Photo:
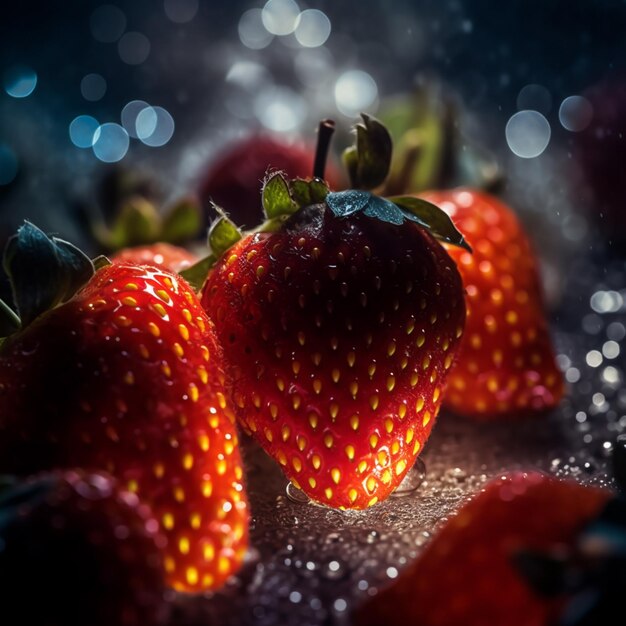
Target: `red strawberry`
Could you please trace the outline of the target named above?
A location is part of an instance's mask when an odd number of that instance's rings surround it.
[[[176,272],[183,270],[194,264],[198,259],[197,255],[184,248],[163,242],[148,245],[132,247],[123,249],[111,256],[111,260],[115,263],[127,262],[143,265],[149,265],[164,268]]]
[[[420,196],[439,206],[449,215],[473,248],[473,254],[450,246],[447,251],[457,263],[466,290],[467,324],[458,359],[450,374],[448,389],[444,399],[445,406],[460,414],[483,420],[550,409],[557,405],[563,394],[563,380],[555,361],[544,310],[536,260],[529,241],[519,221],[512,211],[496,198],[483,192],[466,189],[449,191],[432,191]]]
[[[393,586],[381,592],[358,611],[355,622],[359,626],[368,626],[418,624],[422,626],[481,626],[488,624],[514,626],[546,626],[553,624],[563,605],[563,596],[552,599],[541,597],[534,592],[515,565],[515,557],[522,551],[564,550],[573,544],[578,534],[590,519],[599,513],[612,494],[608,490],[586,487],[572,481],[562,481],[537,473],[520,473],[500,477],[493,481],[444,526],[418,559],[407,569]]]
[[[106,470],[151,507],[168,541],[164,561],[169,584],[180,590],[195,591],[219,586],[242,563],[247,541],[247,507],[242,484],[242,469],[233,417],[227,402],[221,351],[210,322],[192,290],[180,277],[167,271],[129,264],[111,265],[99,269],[86,285],[66,302],[34,318],[27,297],[39,294],[37,287],[18,272],[22,265],[34,265],[29,252],[39,244],[62,258],[70,249],[72,263],[84,263],[70,245],[48,237],[27,223],[10,244],[4,260],[12,272],[18,307],[27,326],[6,340],[0,352],[0,472],[23,474],[59,467],[81,467]],[[20,284],[26,291],[20,298]]]
[[[3,613],[8,616],[19,616],[20,623],[56,626],[77,626],[87,624],[94,626],[156,626],[164,623],[166,616],[164,598],[165,587],[161,553],[164,540],[157,535],[158,525],[145,505],[140,504],[136,495],[119,491],[114,480],[107,475],[69,471],[39,475],[0,494],[0,585],[3,601]]]
[[[428,439],[440,406],[442,390],[462,332],[465,312],[459,275],[450,257],[425,227],[428,219],[434,233],[465,243],[445,214],[432,205],[409,198],[386,200],[363,190],[329,193],[316,183],[290,182],[276,174],[267,182],[263,192],[264,207],[275,233],[262,232],[244,237],[221,257],[203,287],[202,303],[214,321],[233,379],[233,396],[239,418],[245,429],[254,434],[266,451],[276,459],[292,482],[316,501],[333,507],[362,509],[385,499],[402,480]],[[364,115],[364,124],[357,127],[358,145],[346,156],[353,180],[361,187],[377,187],[386,175],[391,149],[389,134],[379,123]],[[296,198],[314,203],[297,209]],[[290,212],[291,218],[276,226]]]
[[[291,178],[311,176],[315,152],[314,148],[301,141],[290,141],[277,135],[255,134],[235,143],[210,166],[200,186],[199,195],[203,206],[208,206],[209,202],[214,202],[229,212],[235,221],[249,225],[255,225],[262,216],[260,193],[262,182],[269,170],[282,170]],[[336,167],[331,164],[327,173],[327,179],[331,189],[340,189],[342,184],[342,176]]]

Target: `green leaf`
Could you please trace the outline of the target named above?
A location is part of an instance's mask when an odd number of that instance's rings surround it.
[[[177,201],[165,215],[163,219],[162,227],[159,240],[174,244],[180,244],[195,238],[202,228],[202,220],[201,209],[195,199],[188,198]]]
[[[214,254],[210,254],[191,266],[179,272],[179,275],[183,277],[191,286],[196,292],[200,291],[207,277],[210,270],[215,264],[218,257]]]
[[[208,243],[213,254],[218,258],[227,250],[241,239],[242,235],[240,230],[233,221],[229,219],[225,212],[214,204],[214,208],[218,213],[218,218],[211,224],[208,235]]]
[[[3,263],[11,284],[14,300],[22,325],[26,326],[42,313],[71,298],[93,275],[95,271],[92,261],[81,251],[73,245],[63,240],[48,236],[30,222],[26,222],[18,230],[17,234],[10,238],[5,249]]]
[[[298,208],[304,207],[319,203],[324,201],[329,192],[327,184],[321,179],[316,178],[308,180],[297,178],[289,181],[291,195]]]
[[[410,196],[394,196],[387,199],[405,211],[409,219],[413,219],[430,230],[435,237],[447,243],[461,247],[471,252],[471,247],[468,245],[463,236],[456,228],[449,216],[441,209],[435,205],[422,199]]]
[[[295,212],[298,207],[291,197],[288,181],[281,172],[275,172],[265,182],[263,186],[262,197],[262,202],[264,211],[267,218],[271,219],[280,215],[289,215]]]
[[[142,196],[135,196],[127,201],[123,206],[108,234],[107,247],[111,249],[116,249],[153,243],[158,240],[161,229],[161,218],[154,204]]]
[[[374,118],[362,113],[363,122],[355,125],[357,137],[356,148],[348,148],[344,153],[343,158],[346,165],[351,182],[351,186],[356,189],[374,189],[384,182],[388,174],[390,166],[392,153],[392,141],[388,131],[383,124]]]
[[[111,265],[111,261],[105,256],[103,255],[99,255],[92,260],[94,267],[96,271],[104,267]]]

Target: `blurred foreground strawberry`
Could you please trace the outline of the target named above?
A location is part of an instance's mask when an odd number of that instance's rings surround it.
[[[106,265],[96,270],[92,262],[69,243],[47,236],[27,222],[7,246],[4,262],[10,276],[21,321],[4,305],[2,323],[6,335],[13,331],[0,348],[0,472],[22,475],[53,468],[81,467],[110,472],[122,485],[150,506],[167,540],[164,559],[168,583],[179,590],[196,591],[218,587],[241,563],[246,549],[248,517],[236,431],[227,401],[221,351],[210,322],[191,288],[177,275],[157,268],[130,264]]]
[[[483,626],[487,624],[514,626],[539,626],[566,625],[605,626],[621,624],[620,613],[613,611],[614,619],[608,619],[607,602],[616,601],[626,580],[626,553],[623,548],[626,537],[626,507],[623,500],[612,499],[611,491],[581,485],[573,481],[562,481],[537,473],[518,472],[492,481],[439,531],[419,558],[405,570],[395,583],[364,604],[357,612],[354,622],[357,626]],[[604,579],[604,573],[614,573],[615,577]],[[620,566],[613,567],[615,557]]]
[[[154,626],[165,623],[164,582],[162,558],[163,538],[157,534],[158,525],[148,508],[140,503],[136,495],[118,490],[115,480],[106,475],[72,471],[43,474],[14,485],[0,493],[0,584],[3,613],[17,623],[53,626]]]

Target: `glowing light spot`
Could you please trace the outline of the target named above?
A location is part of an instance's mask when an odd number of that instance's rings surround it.
[[[275,36],[264,27],[262,15],[262,9],[255,8],[244,12],[239,21],[238,26],[238,32],[241,42],[247,47],[251,49],[258,50],[267,47]]]
[[[69,133],[70,139],[75,146],[81,148],[91,148],[93,145],[96,132],[100,126],[98,120],[88,115],[82,115],[73,119],[69,126]]]
[[[574,132],[580,132],[589,126],[593,118],[593,108],[590,102],[585,97],[574,95],[564,99],[559,108],[559,120],[565,129]]]
[[[254,111],[257,118],[266,128],[278,132],[284,132],[296,129],[304,120],[307,114],[307,103],[301,95],[289,88],[283,87],[270,86],[260,91],[254,101]]]
[[[99,74],[95,73],[91,73],[84,76],[80,84],[80,90],[84,99],[91,102],[99,101],[105,95],[107,88],[107,81]]]
[[[118,43],[118,53],[122,61],[129,65],[140,65],[147,59],[150,53],[151,45],[149,39],[143,34],[139,32],[126,32],[120,39]]]
[[[137,136],[145,145],[152,147],[161,147],[168,143],[174,134],[175,126],[174,120],[169,112],[162,107],[158,106],[153,107],[149,106],[144,108],[136,115],[135,128]]]
[[[293,33],[297,25],[300,12],[299,8],[294,0],[268,0],[262,10],[261,18],[263,25],[268,32],[274,35],[284,36]]]
[[[94,132],[92,149],[96,157],[101,161],[108,163],[118,162],[126,155],[130,143],[128,134],[122,126],[114,123],[104,123]]]
[[[304,47],[311,48],[322,46],[326,41],[330,35],[331,29],[331,23],[326,14],[319,10],[313,9],[308,9],[301,12],[297,20],[295,31],[295,36],[298,42]]]
[[[534,158],[542,154],[550,142],[551,130],[550,125],[546,118],[539,112],[530,110],[524,110],[513,115],[509,120],[506,126],[505,133],[506,139],[509,147],[513,153],[522,158]]]
[[[378,88],[372,76],[365,72],[360,70],[351,70],[342,74],[338,79],[335,85],[334,94],[337,107],[342,114],[351,117],[356,116],[361,110],[371,110],[378,96]]]

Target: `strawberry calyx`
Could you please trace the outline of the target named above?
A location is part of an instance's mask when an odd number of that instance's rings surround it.
[[[109,264],[108,258],[102,257],[92,260],[76,246],[64,240],[46,234],[32,223],[26,221],[8,241],[4,250],[3,265],[9,279],[16,311],[0,299],[0,335],[6,337],[30,324],[43,313],[67,301],[81,288],[86,284],[100,267]]]

